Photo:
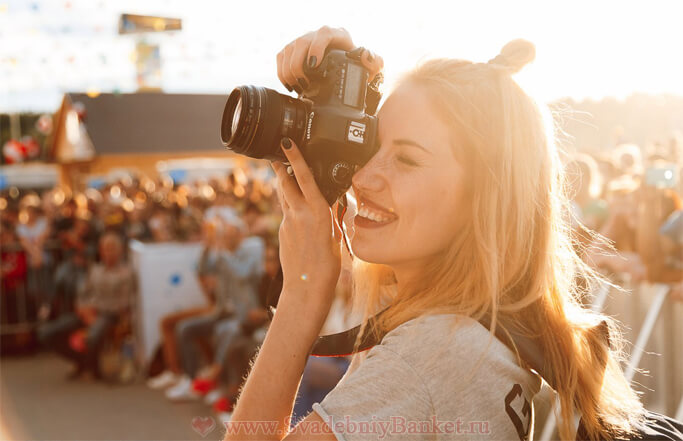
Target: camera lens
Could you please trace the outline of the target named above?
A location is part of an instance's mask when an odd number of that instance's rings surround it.
[[[235,133],[237,130],[240,115],[241,111],[242,102],[241,98],[240,98],[236,107],[233,114],[232,123],[232,133]]]
[[[226,103],[222,118],[221,131],[221,136],[223,144],[234,152],[258,159],[286,160],[280,148],[280,141],[285,136],[292,139],[301,147],[306,126],[308,111],[307,104],[300,100],[279,93],[271,89],[253,86],[240,86],[233,90]]]

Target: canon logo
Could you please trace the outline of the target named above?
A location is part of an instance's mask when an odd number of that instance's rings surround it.
[[[306,132],[306,139],[309,140],[311,139],[311,133],[312,123],[314,116],[314,112],[311,112],[309,115]]]

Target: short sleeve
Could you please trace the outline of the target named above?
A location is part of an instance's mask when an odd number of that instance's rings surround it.
[[[429,417],[433,414],[431,398],[423,380],[411,365],[393,350],[383,345],[377,345],[371,349],[366,358],[356,369],[348,375],[319,403],[315,403],[312,408],[327,424],[338,440],[345,441],[376,439],[405,439],[405,433],[398,433],[403,426],[402,422],[417,421],[429,421]],[[391,427],[395,427],[400,430],[387,430]]]

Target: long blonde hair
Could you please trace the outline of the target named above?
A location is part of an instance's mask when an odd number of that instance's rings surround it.
[[[588,291],[604,281],[578,257],[572,245],[569,208],[559,150],[556,144],[556,129],[549,109],[534,101],[510,76],[536,57],[534,45],[524,40],[514,40],[506,45],[498,56],[486,63],[449,59],[427,60],[402,77],[398,84],[408,83],[419,86],[433,104],[436,112],[451,129],[454,155],[464,167],[467,185],[460,230],[456,240],[423,269],[421,280],[414,280],[398,293],[389,267],[355,259],[353,265],[354,305],[361,308],[366,319],[388,302],[389,308],[372,331],[386,332],[409,320],[434,313],[455,313],[478,319],[487,314],[492,320],[491,334],[501,322],[524,335],[539,337],[553,378],[548,379],[555,387],[560,399],[559,433],[563,440],[573,437],[573,411],[579,411],[590,439],[611,438],[632,432],[643,416],[643,405],[624,377],[619,364],[623,360],[621,335],[614,320],[583,307],[582,300]],[[606,345],[595,327],[602,320],[607,321],[612,345]],[[601,365],[606,361],[604,376]]]

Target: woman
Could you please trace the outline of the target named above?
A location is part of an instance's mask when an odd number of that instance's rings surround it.
[[[348,373],[321,403],[289,434],[287,424],[306,359],[330,307],[340,267],[340,247],[330,208],[326,205],[296,145],[287,138],[281,143],[295,175],[290,177],[282,164],[274,163],[284,215],[280,235],[284,281],[277,312],[227,428],[226,439],[376,439],[384,436],[403,440],[410,431],[415,439],[497,439],[529,439],[533,420],[531,400],[540,387],[540,378],[521,367],[513,351],[492,336],[497,324],[539,338],[562,404],[560,432],[563,439],[572,439],[573,405],[581,414],[591,440],[630,431],[644,409],[619,370],[618,334],[612,321],[582,308],[575,277],[596,278],[572,250],[559,162],[552,138],[552,122],[510,77],[534,57],[534,46],[518,39],[505,46],[500,55],[487,63],[442,59],[427,61],[403,77],[378,114],[380,149],[352,179],[359,207],[352,240],[355,296],[364,303],[366,318],[389,302],[389,309],[376,326],[389,333],[361,361],[357,356]],[[318,64],[328,46],[350,51],[354,46],[346,30],[323,28],[292,41],[278,56],[278,76],[289,89],[306,84],[302,63]],[[614,348],[610,350],[595,327],[601,318],[608,322]],[[374,76],[382,66],[382,59],[365,50],[362,59]],[[271,421],[273,426],[261,426],[255,435],[247,435],[245,421]],[[486,315],[491,316],[491,331],[476,321]],[[601,360],[608,360],[603,383]]]

